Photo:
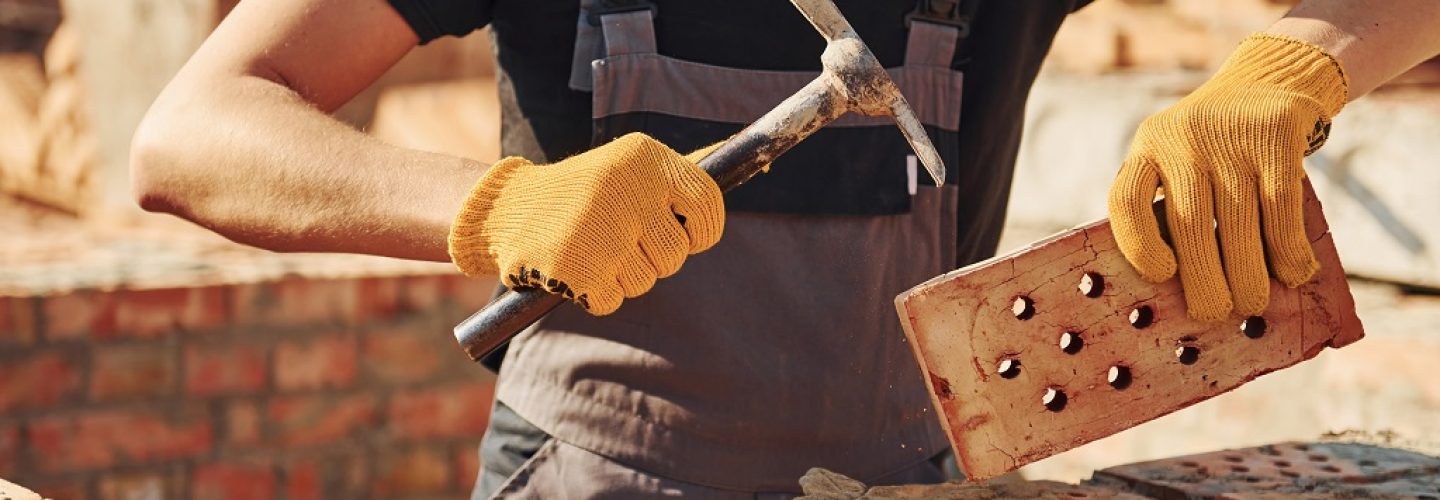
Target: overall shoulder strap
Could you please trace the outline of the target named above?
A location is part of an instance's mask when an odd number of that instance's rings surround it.
[[[657,11],[653,3],[642,0],[579,0],[580,7],[577,21],[575,47],[573,53],[569,87],[574,90],[588,92],[593,91],[591,61],[612,55],[655,52],[656,45],[652,21]]]
[[[970,31],[970,25],[981,0],[918,0],[916,9],[906,16],[905,21],[909,33],[904,64],[911,65],[950,67],[957,53],[962,53]]]

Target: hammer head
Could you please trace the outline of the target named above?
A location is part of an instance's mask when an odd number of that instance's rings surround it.
[[[937,185],[942,185],[945,177],[945,165],[919,120],[891,78],[831,0],[791,0],[794,4],[827,41],[827,47],[822,57],[823,68],[838,95],[843,97],[842,105],[848,110],[871,116],[887,115],[892,117]]]

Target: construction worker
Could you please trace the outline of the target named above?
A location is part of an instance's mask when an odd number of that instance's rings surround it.
[[[134,139],[133,182],[141,206],[182,216],[239,242],[280,251],[352,252],[455,263],[466,275],[500,275],[509,286],[541,286],[575,299],[515,339],[504,361],[475,497],[788,497],[807,467],[823,466],[871,484],[934,482],[954,475],[946,443],[890,304],[896,294],[935,275],[993,255],[1002,224],[1026,96],[1057,27],[1083,0],[840,0],[836,2],[907,95],[951,170],[946,186],[936,188],[916,173],[909,148],[893,126],[853,121],[822,130],[743,187],[724,196],[686,153],[723,139],[800,87],[818,71],[822,40],[790,4],[772,0],[693,1],[571,0],[246,0],[235,8],[157,99]],[[1108,199],[1119,245],[1143,277],[1160,282],[1179,272],[1191,316],[1207,320],[1262,311],[1267,301],[1267,272],[1293,287],[1317,271],[1301,228],[1301,158],[1320,144],[1343,104],[1440,50],[1440,3],[1432,0],[1309,0],[1265,32],[1246,39],[1211,81],[1142,125]],[[388,146],[328,117],[417,44],[491,26],[499,61],[504,159],[494,164]],[[1148,205],[1160,185],[1166,190],[1172,245],[1161,239]]]

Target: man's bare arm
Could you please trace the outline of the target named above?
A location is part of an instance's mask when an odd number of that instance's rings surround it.
[[[1440,2],[1433,0],[1306,0],[1265,31],[1307,41],[1320,47],[1340,60],[1349,78],[1349,99],[1354,100],[1415,65],[1440,53]]]
[[[449,226],[466,193],[483,171],[483,165],[459,158],[402,149],[380,142],[330,117],[329,113],[361,91],[417,43],[416,35],[384,0],[249,0],[241,2],[159,96],[135,136],[131,162],[133,188],[143,208],[181,216],[234,240],[277,251],[326,251],[362,253],[447,262],[446,239]]]

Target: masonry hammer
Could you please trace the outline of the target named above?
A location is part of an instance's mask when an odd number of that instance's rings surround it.
[[[891,116],[937,185],[942,184],[946,174],[943,162],[918,119],[888,74],[831,0],[791,0],[794,4],[828,42],[821,58],[823,71],[821,75],[710,153],[698,165],[715,180],[722,191],[728,191],[744,183],[781,155],[816,131],[850,111],[871,116]],[[564,297],[536,288],[520,288],[508,291],[455,327],[454,335],[470,359],[478,361],[563,302]]]

